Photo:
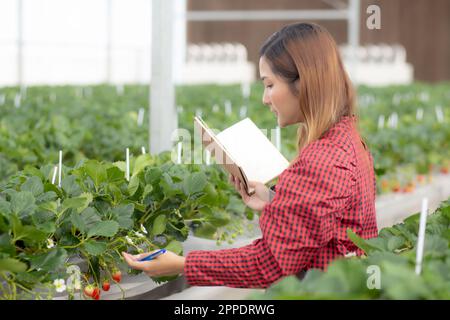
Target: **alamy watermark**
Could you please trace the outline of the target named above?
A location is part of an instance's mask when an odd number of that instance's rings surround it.
[[[369,267],[368,265],[366,272],[368,276],[366,283],[368,289],[371,290],[377,289],[377,290],[381,289],[381,271],[379,266],[377,265],[370,265]]]
[[[377,5],[369,5],[366,10],[366,13],[369,14],[366,21],[366,25],[369,30],[372,30],[377,29],[377,30],[381,29],[381,8]]]

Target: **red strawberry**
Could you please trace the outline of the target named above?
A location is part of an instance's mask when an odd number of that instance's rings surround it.
[[[425,175],[419,175],[418,174],[417,179],[420,184],[424,184],[426,181],[426,179]]]
[[[105,291],[109,291],[110,287],[110,284],[108,280],[104,280],[102,285],[102,289]]]
[[[93,290],[92,298],[95,300],[99,300],[100,298],[100,289],[97,287],[96,286]]]
[[[400,192],[401,190],[401,186],[399,182],[398,181],[394,181],[392,188],[393,192]]]
[[[113,270],[112,277],[114,281],[119,283],[121,280],[122,275],[120,270],[115,270],[114,272]]]

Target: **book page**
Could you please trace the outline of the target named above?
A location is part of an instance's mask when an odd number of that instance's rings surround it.
[[[248,180],[242,168],[238,165],[234,159],[232,159],[231,155],[221,143],[215,134],[201,118],[195,116],[194,120],[194,124],[199,133],[202,140],[201,142],[206,150],[210,151],[211,155],[216,158],[216,162],[222,165],[224,169],[244,183],[245,188],[248,194],[252,194],[254,190],[248,186]]]
[[[256,181],[266,183],[270,181],[282,173],[288,167],[289,163],[286,159],[264,134],[248,117],[219,133],[216,137],[231,155],[234,160],[243,170],[249,181]]]

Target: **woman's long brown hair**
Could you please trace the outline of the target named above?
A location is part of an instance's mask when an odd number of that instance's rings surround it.
[[[335,41],[326,29],[313,23],[298,23],[286,26],[268,38],[260,50],[260,56],[265,58],[274,74],[278,75],[288,83],[294,95],[298,96],[301,121],[297,135],[297,143],[299,152],[308,144],[320,138],[324,133],[344,116],[350,116],[356,113],[355,96],[354,90],[350,80],[345,70]]]

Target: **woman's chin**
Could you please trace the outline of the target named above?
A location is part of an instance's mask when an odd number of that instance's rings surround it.
[[[280,128],[282,128],[286,126],[285,120],[284,122],[278,115],[277,117],[277,123]]]

